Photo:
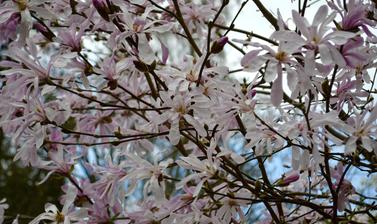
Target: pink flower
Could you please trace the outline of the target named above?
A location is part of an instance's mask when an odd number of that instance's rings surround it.
[[[94,114],[88,114],[80,119],[78,123],[78,129],[83,132],[90,133],[98,133],[102,135],[104,135],[113,134],[115,130],[115,126],[113,122],[112,113],[112,111],[98,111]],[[95,139],[90,139],[93,140]]]
[[[57,37],[57,42],[60,42],[62,46],[67,48],[71,51],[76,52],[80,52],[81,50],[81,40],[85,33],[85,27],[89,25],[91,20],[87,19],[81,24],[80,25],[76,24],[72,24],[69,28],[61,29],[60,29],[58,34]],[[79,29],[77,32],[77,28]]]
[[[349,0],[347,6],[347,10],[344,10],[344,15],[342,19],[342,28],[345,30],[353,31],[358,28],[361,27],[368,35],[370,32],[366,26],[372,26],[376,25],[376,23],[368,18],[368,14],[369,10],[367,5],[363,4],[363,2],[359,0]]]
[[[360,88],[362,84],[360,79],[356,80],[352,80],[349,78],[343,80],[339,83],[338,84],[336,92],[337,94],[337,98],[333,99],[334,103],[336,102],[337,106],[336,107],[338,111],[344,109],[344,106],[347,105],[349,110],[355,106],[356,105],[363,102],[362,99],[363,97],[367,97],[366,93],[360,90]]]
[[[361,36],[357,36],[347,41],[340,50],[340,52],[343,56],[345,60],[347,66],[354,68],[360,67],[367,63],[367,55],[364,51],[363,45],[364,41],[362,37]]]
[[[341,28],[346,31],[357,32],[361,28],[367,35],[369,37],[375,40],[376,36],[367,28],[376,26],[376,22],[371,19],[369,15],[370,11],[370,7],[375,7],[369,4],[365,4],[363,0],[349,0],[346,5],[339,4],[339,7],[335,3],[337,2],[328,2],[329,6],[333,9],[339,12],[342,18]]]

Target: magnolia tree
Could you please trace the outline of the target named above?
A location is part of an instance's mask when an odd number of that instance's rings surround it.
[[[375,1],[352,0],[304,1],[286,1],[297,9],[282,15],[279,10],[272,12],[259,0],[239,2],[226,0],[208,1],[144,0],[7,0],[0,4],[0,41],[5,47],[1,62],[0,126],[12,142],[16,160],[27,166],[49,171],[42,183],[53,174],[66,178],[60,205],[46,202],[44,213],[29,219],[30,223],[300,223],[377,223],[376,185],[360,184],[362,178],[374,178],[377,171],[377,113],[375,95],[377,38],[374,34],[377,18]],[[234,26],[239,14],[249,7],[256,7],[255,16],[263,16],[274,30],[269,38]],[[243,56],[235,69],[224,66],[224,53],[228,48]],[[8,205],[4,198],[0,203],[0,223],[4,220],[18,222],[16,217],[7,216]],[[233,32],[242,34],[239,39],[228,38]],[[237,79],[237,73],[243,74],[244,80]],[[235,12],[233,17],[226,16],[230,10]],[[310,9],[313,16],[305,18]],[[239,5],[230,9],[228,5]]]

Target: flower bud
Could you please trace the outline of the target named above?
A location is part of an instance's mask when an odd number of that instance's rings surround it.
[[[92,0],[93,6],[97,9],[98,13],[102,16],[101,17],[107,21],[110,21],[109,17],[110,11],[106,2],[106,0]]]
[[[111,89],[109,90],[113,90],[117,88],[118,86],[117,80],[116,79],[112,79],[108,81],[108,87]]]
[[[216,54],[220,53],[223,49],[225,45],[228,41],[228,37],[226,36],[224,36],[216,40],[213,44],[211,48],[211,53]]]
[[[276,185],[279,186],[287,186],[291,183],[296,182],[298,179],[299,181],[300,175],[296,172],[292,174],[279,180]]]

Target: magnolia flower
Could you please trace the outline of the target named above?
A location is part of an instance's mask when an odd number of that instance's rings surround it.
[[[337,64],[341,67],[345,67],[346,63],[343,57],[338,50],[333,44],[340,45],[344,44],[351,38],[355,36],[355,34],[350,32],[342,31],[329,31],[329,25],[334,19],[337,13],[333,12],[329,15],[327,6],[323,4],[318,10],[314,17],[311,26],[307,20],[300,15],[297,11],[293,10],[292,13],[293,20],[295,23],[298,29],[306,39],[305,42],[305,47],[314,50],[318,50],[321,57],[321,62],[325,65],[329,65],[333,63]],[[293,42],[297,40],[290,40],[282,36],[276,38],[281,41],[284,40]],[[280,31],[283,32],[288,32],[286,31]]]
[[[37,51],[35,44],[31,42],[27,42],[27,47],[20,50],[18,46],[13,44],[9,46],[7,54],[12,55],[13,60],[17,61],[18,63],[7,61],[2,62],[1,66],[7,68],[0,73],[6,76],[15,75],[19,74],[28,78],[29,83],[35,82],[34,78],[36,77],[40,80],[44,80],[48,77],[50,66],[46,68],[43,66],[40,60],[40,56]],[[38,90],[33,90],[36,91]]]
[[[25,44],[26,39],[29,35],[29,32],[32,27],[33,22],[32,21],[31,11],[36,12],[46,18],[51,19],[55,19],[55,16],[47,9],[43,5],[44,3],[50,0],[14,0],[10,1],[6,1],[0,4],[0,24],[10,20],[11,19],[15,20],[11,22],[13,27],[18,26],[20,35],[18,41],[21,46]],[[21,18],[17,18],[19,15]]]
[[[172,108],[168,110],[164,110],[164,112],[154,119],[152,123],[157,125],[162,124],[167,121],[171,122],[170,123],[170,129],[168,137],[172,145],[178,145],[180,138],[180,123],[181,119],[183,119],[193,126],[200,136],[206,136],[206,132],[204,128],[193,116],[189,114],[190,108],[190,98],[179,93],[174,94],[174,92],[160,92],[160,95],[163,101],[163,106]]]
[[[205,55],[204,55],[197,59],[191,56],[185,55],[182,63],[173,67],[168,67],[156,72],[165,78],[168,84],[168,88],[171,90],[175,90],[181,92],[185,92],[189,91],[196,92],[191,94],[203,95],[203,94],[209,97],[210,93],[206,91],[214,87],[211,86],[219,83],[211,83],[214,81],[209,77],[215,75],[222,77],[227,74],[229,69],[225,66],[215,66],[208,68],[204,67],[202,72],[202,76],[200,81],[201,85],[197,87],[198,80],[200,71],[205,59]]]
[[[83,219],[87,217],[87,210],[85,209],[76,209],[73,204],[77,194],[77,189],[73,187],[71,187],[66,196],[65,200],[64,205],[61,211],[59,211],[57,207],[51,203],[47,203],[45,206],[45,212],[39,215],[29,223],[32,224],[36,224],[40,223],[44,220],[48,220],[52,222],[49,223],[56,224],[60,224],[62,223],[67,224],[74,223],[78,223],[83,221]]]
[[[138,181],[143,180],[147,180],[144,186],[144,195],[146,198],[148,192],[151,192],[154,197],[157,204],[160,204],[165,201],[165,184],[164,180],[165,176],[168,176],[167,171],[166,173],[168,167],[173,161],[169,159],[158,163],[155,159],[154,164],[152,164],[146,160],[145,160],[134,154],[130,153],[126,153],[125,156],[129,159],[127,165],[129,168],[128,173],[125,177],[125,179],[130,180],[131,183],[127,195],[131,194],[135,188]]]
[[[125,38],[135,34],[146,33],[164,33],[171,29],[174,25],[171,23],[166,23],[166,21],[160,20],[156,20],[150,21],[147,19],[148,11],[145,11],[147,12],[141,16],[143,17],[137,17],[129,15],[131,14],[125,13],[123,14],[124,20],[128,29],[128,30],[121,34],[119,38]]]
[[[221,221],[221,223],[231,223],[231,220],[239,220],[241,223],[245,221],[245,217],[244,212],[241,207],[244,206],[248,205],[250,201],[249,202],[248,198],[252,198],[252,196],[250,192],[245,189],[240,189],[242,190],[226,188],[220,185],[213,190],[217,192],[217,188],[224,189],[218,191],[221,193],[227,196],[221,200],[222,206],[221,204],[221,208],[217,211],[216,215]],[[215,198],[219,198],[221,197],[217,194]]]
[[[367,93],[361,91],[358,87],[362,86],[361,80],[354,80],[350,81],[352,80],[348,78],[344,79],[339,83],[338,84],[336,92],[337,94],[337,98],[331,100],[331,103],[336,103],[337,105],[336,107],[338,111],[342,110],[346,104],[348,105],[348,109],[351,110],[354,106],[364,102],[362,99],[363,97],[367,97]]]
[[[342,29],[346,31],[357,32],[361,28],[370,38],[375,39],[375,35],[367,27],[374,27],[377,23],[370,18],[370,10],[371,4],[366,4],[361,0],[349,0],[346,5],[340,4],[336,1],[332,2],[328,1],[328,5],[333,9],[337,11],[341,16],[342,20],[340,25]],[[339,6],[336,5],[337,2]]]
[[[362,47],[364,42],[363,38],[361,36],[357,36],[357,37],[352,38],[347,41],[340,50],[340,52],[343,56],[345,60],[347,66],[348,66],[352,68],[358,68],[358,66],[362,66],[368,62],[367,59],[367,55],[365,51],[365,48]]]
[[[93,173],[97,173],[100,179],[92,185],[93,189],[98,197],[103,203],[108,204],[112,207],[116,206],[121,201],[117,200],[122,193],[122,187],[128,173],[126,169],[126,162],[125,161],[117,163],[116,162],[119,158],[120,154],[114,154],[112,157],[107,154],[105,157],[106,164],[105,167],[99,166],[93,166]]]
[[[88,114],[80,119],[78,123],[79,130],[88,133],[98,133],[102,135],[110,134],[114,133],[115,129],[115,125],[113,124],[113,120],[112,116],[113,112],[110,110],[108,111],[103,111],[105,112],[98,111],[94,114],[90,115]]]
[[[266,45],[256,44],[251,44],[251,45],[262,49],[257,50],[253,50],[246,54],[244,56],[241,61],[241,65],[245,68],[246,71],[254,72],[259,70],[264,63],[268,62],[263,77],[266,82],[273,82],[271,90],[271,101],[274,106],[279,106],[283,98],[283,90],[282,86],[283,78],[283,67],[287,68],[291,65],[296,64],[292,55],[294,53],[298,51],[306,42],[297,34],[293,32],[285,31],[277,31],[272,34],[271,38],[278,39],[280,42],[277,50],[276,51]],[[266,50],[269,53],[262,55],[258,55],[262,50]]]
[[[50,163],[41,159],[38,153],[39,148],[43,145],[46,134],[46,127],[39,124],[41,123],[37,123],[34,127],[25,129],[23,135],[19,138],[13,139],[14,143],[17,143],[18,147],[17,152],[14,158],[14,161],[19,160],[25,165],[29,165],[37,167],[41,167]]]
[[[369,114],[367,110],[360,114],[356,112],[355,116],[348,119],[348,124],[344,126],[345,129],[350,135],[346,142],[346,148],[345,152],[349,154],[355,151],[357,146],[357,140],[361,140],[363,147],[370,152],[374,150],[376,145],[375,140],[370,137],[375,135],[377,128],[376,122],[377,116],[377,107],[374,107]]]
[[[213,18],[216,12],[213,7],[212,2],[213,1],[208,1],[208,4],[202,4],[204,3],[198,4],[193,3],[191,4],[185,4],[182,2],[179,6],[183,15],[183,18],[189,29],[191,33],[198,35],[198,37],[207,35],[206,34],[207,28],[205,22],[208,21]],[[170,3],[173,10],[173,12],[175,8],[173,4],[174,3]],[[221,18],[220,16],[219,21]]]
[[[256,155],[265,155],[275,151],[283,147],[285,142],[285,140],[275,132],[271,130],[267,127],[262,124],[254,123],[248,127],[247,132],[245,136],[246,139],[250,139],[249,143],[244,147],[255,147],[255,151]],[[275,131],[281,132],[277,125],[277,124],[274,120],[274,115],[270,112],[261,118],[271,127],[275,127]]]
[[[101,63],[101,68],[99,69],[95,68],[94,70],[96,73],[101,74],[105,76],[107,80],[107,84],[111,91],[117,88],[117,79],[119,75],[116,74],[121,74],[117,70],[115,56],[116,55],[112,55],[111,57],[104,59],[103,63]]]
[[[75,158],[71,158],[69,154],[67,152],[65,155],[65,151],[63,149],[59,149],[55,151],[54,150],[50,150],[48,154],[49,154],[50,160],[51,158],[50,164],[40,167],[47,170],[50,170],[43,180],[42,180],[37,184],[41,184],[43,183],[54,173],[58,173],[64,176],[69,175],[75,162]]]
[[[156,204],[153,198],[147,197],[143,202],[136,211],[132,212],[130,212],[127,216],[128,219],[130,219],[131,223],[144,224],[148,224],[157,222],[164,223],[168,224],[170,222],[160,221],[162,220],[167,217],[168,217],[170,212],[171,212],[169,208],[168,208],[163,205]]]
[[[199,209],[204,208],[207,203],[208,205],[208,201],[206,198],[200,199],[196,199],[194,195],[195,191],[195,187],[193,186],[189,187],[185,184],[182,189],[183,193],[175,196],[171,198],[167,204],[168,208],[177,213],[186,214],[192,211],[194,207],[199,208]],[[178,210],[176,209],[179,208]]]
[[[184,186],[188,182],[192,180],[197,180],[200,182],[196,184],[195,191],[194,190],[193,197],[199,196],[198,195],[204,183],[219,173],[221,169],[220,168],[220,164],[218,159],[212,157],[212,150],[208,152],[209,158],[201,161],[196,156],[192,155],[192,154],[187,157],[181,157],[180,160],[176,161],[177,164],[181,167],[191,170],[196,171],[196,172],[191,174],[187,176],[177,184],[177,187],[180,188]]]
[[[77,24],[73,24],[68,28],[64,29],[60,29],[59,33],[56,38],[57,40],[55,41],[60,42],[63,48],[67,48],[68,51],[79,52],[81,51],[81,40],[85,33],[85,28],[90,22],[90,20],[87,20],[78,26]],[[79,28],[78,32],[77,28]]]

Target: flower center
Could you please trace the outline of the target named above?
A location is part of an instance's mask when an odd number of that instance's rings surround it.
[[[176,112],[182,115],[186,114],[186,107],[184,105],[180,105],[176,108]]]
[[[237,201],[233,199],[229,199],[228,204],[230,207],[238,206],[238,205]]]
[[[359,138],[364,136],[365,135],[366,135],[365,131],[362,129],[361,129],[357,130],[357,131],[353,133],[356,137],[360,137]]]
[[[63,223],[64,221],[64,214],[58,211],[55,217],[55,221],[58,223]]]
[[[15,2],[18,6],[19,10],[22,11],[26,10],[27,6],[27,0],[15,0]]]
[[[186,80],[193,82],[195,82],[197,80],[197,76],[196,75],[191,69],[190,72],[186,74]]]
[[[314,36],[312,39],[312,43],[313,45],[317,45],[320,41],[320,38],[318,36]]]
[[[287,55],[284,51],[280,51],[276,53],[275,58],[279,61],[284,61],[286,59]]]

